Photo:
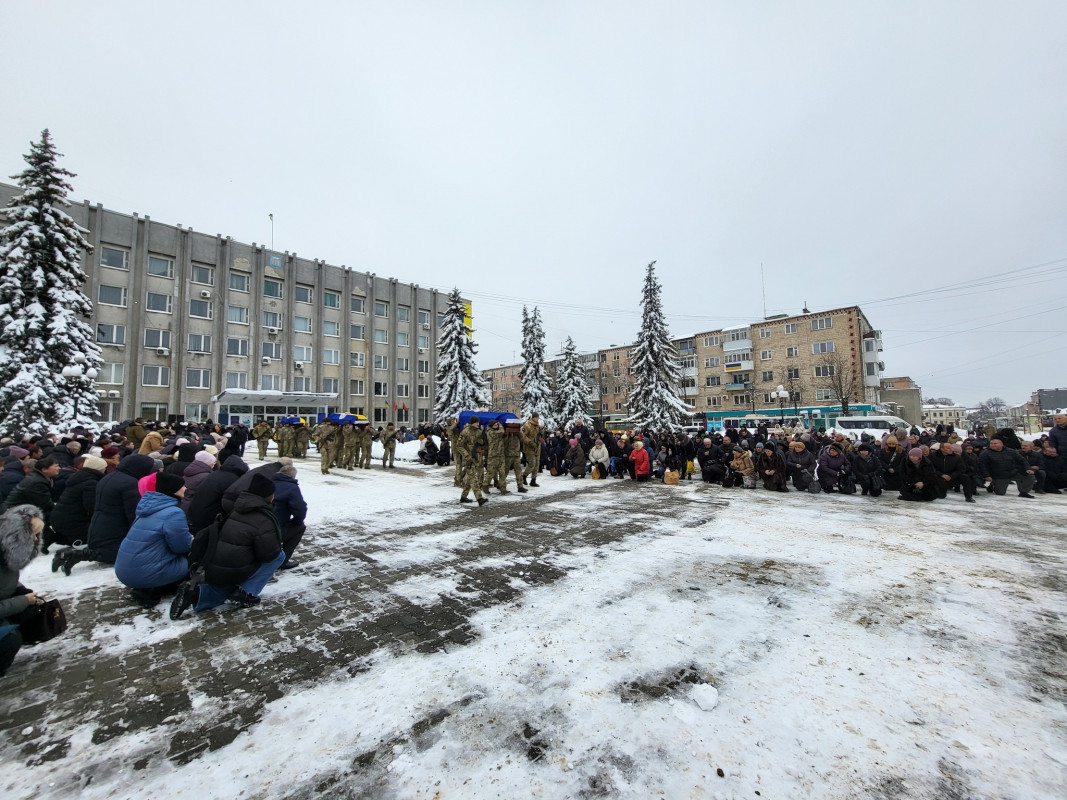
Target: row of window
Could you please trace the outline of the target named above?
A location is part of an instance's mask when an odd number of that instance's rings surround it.
[[[165,366],[144,365],[142,369],[141,385],[148,387],[170,387],[171,369]],[[212,369],[186,369],[185,389],[213,389],[211,378]],[[224,374],[224,385],[226,389],[248,389],[248,372],[229,371]],[[262,375],[260,390],[284,391],[284,378],[280,375]],[[314,391],[312,377],[293,376],[293,391]],[[377,397],[390,397],[391,384],[383,381],[373,381],[373,395]],[[321,392],[338,392],[339,378],[320,378]],[[365,395],[365,381],[361,379],[350,379],[350,393],[354,395]],[[411,396],[409,383],[396,383],[395,388],[395,398],[406,398]],[[418,398],[430,398],[429,384],[416,384]],[[122,365],[111,365],[119,367],[120,374]],[[97,381],[104,384],[108,381]]]
[[[399,424],[411,422],[411,410],[403,407],[395,409],[384,404],[372,409],[373,422],[383,424],[391,420]],[[122,401],[102,401],[97,404],[98,412],[96,419],[101,421],[122,419],[123,413]],[[165,420],[168,416],[168,407],[166,403],[145,402],[141,404],[139,417],[150,420]],[[210,408],[208,404],[190,403],[184,405],[185,411],[184,420],[204,420],[210,417]],[[417,414],[419,423],[430,422],[430,408],[419,408]],[[367,413],[363,406],[354,406],[349,409],[350,413],[363,415]]]
[[[701,338],[704,348],[720,346],[724,341],[733,342],[749,340],[750,336],[749,329],[738,329],[721,335],[711,335]],[[833,317],[823,317],[810,319],[810,330],[817,331],[831,329],[833,325]],[[798,322],[783,323],[783,333],[789,335],[798,334]],[[769,326],[760,326],[758,330],[760,338],[770,338],[773,334],[773,328]],[[692,351],[692,341],[680,343],[680,351]]]
[[[97,327],[97,341],[103,344],[124,345],[126,341],[126,325],[101,323]],[[171,331],[163,329],[145,329],[144,347],[170,349]],[[189,334],[189,352],[211,353],[211,334]],[[340,338],[339,323],[326,321],[322,324],[324,336]],[[365,340],[365,328],[361,325],[351,325],[350,330],[350,340]],[[310,332],[310,318],[295,317],[294,323],[298,332]],[[408,333],[398,332],[396,345],[400,347],[410,347],[410,338]],[[376,328],[374,342],[388,345],[388,332]],[[425,351],[429,345],[428,336],[419,335],[416,340],[419,351]],[[245,341],[246,351],[240,353],[228,352],[232,355],[247,355],[247,339],[231,339],[227,341]],[[274,328],[278,325],[267,325],[267,321],[276,321],[280,323],[280,319],[268,319],[265,312],[264,327]],[[280,343],[264,342],[264,348],[281,347]],[[234,314],[228,321],[241,324],[239,315]]]

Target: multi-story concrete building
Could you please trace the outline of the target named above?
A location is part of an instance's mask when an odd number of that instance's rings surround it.
[[[95,249],[82,260],[88,279],[83,289],[94,303],[93,325],[105,361],[96,380],[101,421],[131,418],[201,420],[218,415],[240,419],[331,410],[364,414],[377,423],[409,424],[431,420],[439,319],[447,307],[447,293],[253,244],[109,210],[85,201],[68,210]],[[18,187],[0,183],[0,204],[22,193]]]
[[[965,427],[967,423],[967,410],[964,406],[940,404],[923,404],[922,409],[922,424],[931,426],[942,425],[951,425],[955,427]]]
[[[681,396],[693,405],[693,414],[704,419],[709,426],[720,427],[747,415],[777,417],[786,413],[829,425],[840,412],[842,395],[856,413],[870,412],[882,401],[883,347],[880,331],[874,329],[859,307],[853,306],[794,316],[780,315],[752,324],[710,330],[674,340],[681,363]],[[628,399],[634,383],[629,359],[633,344],[599,351],[599,415],[604,422],[623,421],[629,414]],[[494,387],[514,383],[514,391],[521,395],[517,364],[485,372]],[[506,401],[506,391],[494,392],[494,403]],[[788,399],[779,396],[779,385]]]

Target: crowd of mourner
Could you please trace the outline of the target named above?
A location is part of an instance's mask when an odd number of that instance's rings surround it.
[[[1023,499],[1067,489],[1067,416],[1057,416],[1049,433],[1023,440],[1013,429],[978,428],[962,434],[951,427],[885,431],[881,438],[864,435],[857,440],[837,432],[767,425],[702,433],[594,430],[578,421],[567,430],[548,430],[535,414],[527,421],[470,418],[462,428],[457,419],[411,431],[390,424],[375,431],[366,421],[280,424],[233,425],[144,423],[140,418],[99,435],[77,428],[69,434],[0,439],[0,676],[7,672],[22,644],[42,641],[62,631],[61,607],[20,584],[20,572],[39,553],[52,553],[51,571],[70,575],[79,564],[93,562],[111,567],[134,603],[152,608],[171,595],[170,618],[227,604],[245,608],[259,604],[261,592],[277,571],[298,566],[294,554],[306,530],[307,505],[297,482],[297,466],[313,445],[319,452],[320,471],[370,469],[372,442],[380,444],[383,469],[393,469],[397,444],[418,439],[418,461],[431,466],[455,465],[454,484],[462,489],[460,502],[486,504],[490,490],[524,493],[548,476],[672,483],[693,479],[728,488],[890,496],[906,501],[932,502],[957,492],[973,504],[984,492],[1005,496],[1011,483]],[[254,443],[261,464],[250,470],[243,454]]]

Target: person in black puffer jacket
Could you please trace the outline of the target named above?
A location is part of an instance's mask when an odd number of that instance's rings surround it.
[[[220,605],[228,600],[240,607],[249,607],[260,603],[259,593],[286,558],[281,543],[280,526],[273,507],[274,485],[270,479],[257,472],[250,481],[249,489],[240,494],[232,512],[221,528],[213,557],[205,564],[204,583],[198,584],[189,581],[180,585],[170,610],[170,619],[178,619],[191,605],[198,612]]]
[[[0,511],[4,511],[15,506],[27,504],[34,505],[41,509],[45,522],[46,530],[50,522],[51,513],[54,507],[54,501],[52,493],[53,482],[60,469],[60,465],[50,457],[45,457],[37,461],[34,467],[10,493],[0,507]]]
[[[873,455],[869,444],[860,444],[857,449],[857,453],[853,457],[851,462],[853,474],[862,491],[862,495],[868,495],[872,497],[877,497],[881,495],[884,484],[884,468],[880,459]]]
[[[194,460],[197,452],[201,450],[200,445],[186,442],[178,446],[175,460],[165,467],[164,471],[170,474],[182,477],[186,469]]]
[[[51,541],[48,528],[43,539],[42,553],[47,553],[47,546],[54,542],[69,546],[87,543],[88,537],[88,528],[95,509],[97,485],[106,472],[107,462],[95,456],[87,456],[80,459],[80,468],[68,479],[65,489],[53,511],[51,519],[52,526]]]
[[[90,521],[87,535],[88,545],[85,549],[70,548],[58,551],[53,558],[52,572],[62,569],[69,576],[74,565],[83,561],[94,561],[107,564],[114,564],[121,543],[136,518],[136,509],[141,497],[137,484],[140,479],[152,473],[155,469],[154,460],[146,455],[135,454],[123,459],[115,472],[102,478],[97,485],[94,513]]]
[[[941,480],[936,470],[923,455],[922,449],[917,447],[909,450],[907,459],[903,463],[900,475],[901,484],[899,499],[909,501],[920,501],[927,502],[932,501],[943,494],[939,495],[940,488],[937,483]]]
[[[219,514],[224,514],[223,497],[234,482],[248,471],[248,467],[239,456],[231,455],[223,463],[221,469],[208,476],[199,486],[188,510],[190,529],[194,534],[211,524]]]
[[[4,462],[3,471],[0,475],[0,502],[2,502],[26,476],[24,461],[28,456],[28,452],[24,449],[12,446],[9,450],[10,455]]]

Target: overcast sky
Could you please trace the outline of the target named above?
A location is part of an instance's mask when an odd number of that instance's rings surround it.
[[[627,343],[635,338],[644,267],[656,259],[671,331],[675,337],[763,318],[762,263],[768,314],[859,304],[884,337],[887,376],[911,375],[929,394],[971,404],[994,394],[1021,403],[1033,389],[1067,385],[1067,44],[1066,2],[534,2],[185,2],[178,4],[5,0],[0,7],[0,176],[17,173],[30,141],[49,126],[67,167],[76,173],[74,198],[241,240],[270,243],[272,212],[276,248],[444,290],[456,286],[473,300],[481,368],[519,361],[521,305],[541,307],[551,351],[569,334],[583,351]]]

